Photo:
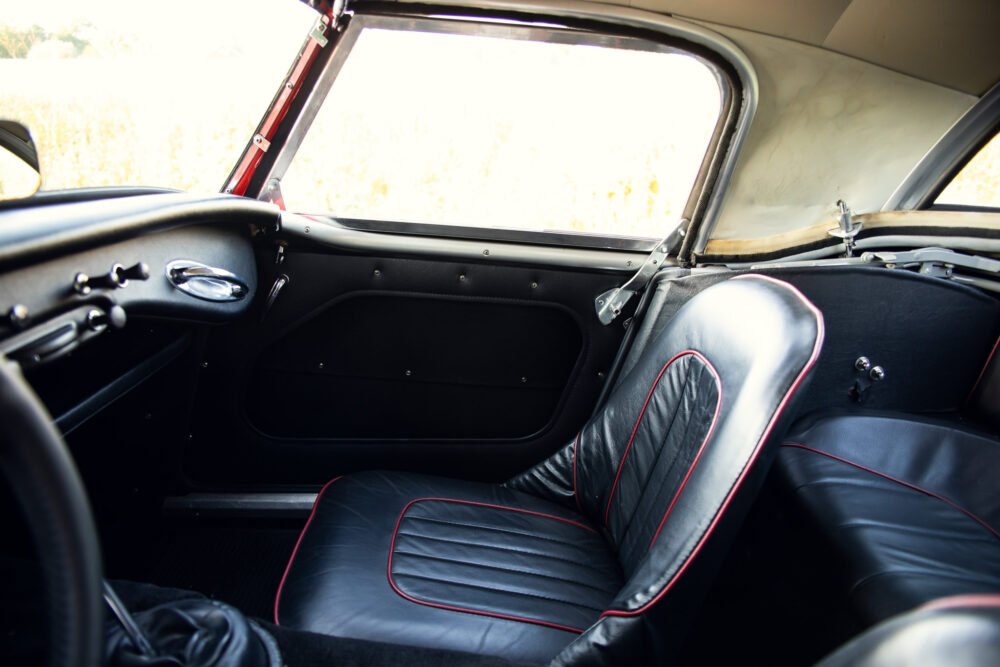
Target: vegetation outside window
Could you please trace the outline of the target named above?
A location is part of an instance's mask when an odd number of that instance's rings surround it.
[[[439,28],[428,20],[419,31],[364,26],[313,123],[280,183],[289,210],[371,221],[402,222],[662,239],[682,214],[718,123],[723,98],[718,76],[703,60],[659,44],[628,38],[603,38],[587,44],[585,35],[563,32],[560,39],[538,40],[518,37],[518,27],[479,25],[466,30]]]
[[[954,205],[1000,209],[1000,140],[997,135],[973,157],[940,194],[935,201],[935,205]]]
[[[0,17],[0,117],[20,121],[31,129],[39,148],[44,190],[100,186],[157,186],[204,192],[218,192],[273,96],[317,15],[303,3],[268,0],[178,0],[159,10],[147,3],[116,0],[54,0],[41,3],[6,3]],[[248,39],[248,35],[261,34],[261,17],[267,17],[267,38]]]

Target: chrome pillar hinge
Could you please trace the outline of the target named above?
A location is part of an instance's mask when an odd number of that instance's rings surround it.
[[[651,279],[660,268],[676,244],[683,238],[683,234],[676,230],[659,243],[643,263],[637,272],[623,285],[600,294],[595,301],[595,307],[598,318],[602,324],[609,325],[620,315],[624,307],[635,294],[645,289]],[[683,223],[679,229],[684,227]]]
[[[259,200],[278,205],[281,210],[285,210],[284,202],[279,179],[275,178],[271,178],[267,182],[258,198]]]

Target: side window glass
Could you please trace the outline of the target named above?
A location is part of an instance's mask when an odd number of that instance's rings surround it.
[[[724,91],[713,67],[695,56],[646,40],[504,26],[421,21],[402,30],[384,26],[374,17],[356,17],[349,29],[358,29],[358,19],[368,18],[281,183],[284,202],[291,211],[332,215],[338,219],[428,224],[660,239],[670,232],[681,217],[719,123]]]
[[[935,200],[935,205],[955,205],[982,208],[1000,208],[1000,139],[998,134],[976,154],[954,178]]]

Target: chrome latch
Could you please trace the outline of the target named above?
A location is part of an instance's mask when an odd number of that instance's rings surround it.
[[[236,301],[245,298],[249,291],[247,284],[236,275],[226,270],[210,266],[191,260],[178,259],[168,263],[166,267],[166,278],[173,287],[193,297],[207,301],[220,302]]]

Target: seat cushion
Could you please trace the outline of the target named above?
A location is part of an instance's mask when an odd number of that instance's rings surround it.
[[[957,428],[952,424],[890,414],[837,415],[814,419],[789,437],[779,456],[778,466],[809,514],[837,548],[846,563],[852,600],[865,621],[874,623],[937,598],[960,594],[1000,592],[1000,493],[995,474],[1000,468],[1000,443],[987,436]]]
[[[597,619],[623,585],[622,572],[604,537],[585,519],[566,508],[532,496],[498,486],[403,473],[367,472],[336,479],[322,491],[289,563],[275,604],[275,619],[280,625],[329,635],[455,650],[536,662],[546,662]]]

